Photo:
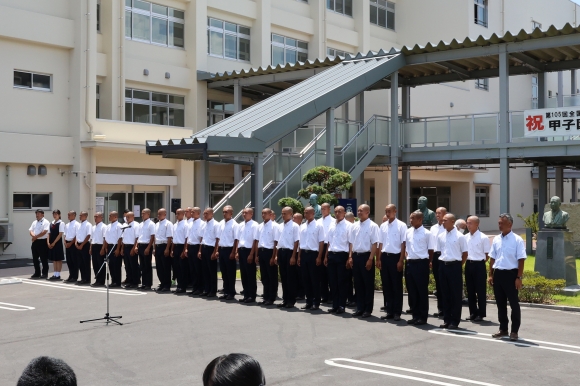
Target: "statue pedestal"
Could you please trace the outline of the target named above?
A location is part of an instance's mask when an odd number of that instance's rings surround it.
[[[578,285],[573,239],[574,233],[568,230],[558,229],[550,229],[546,228],[538,232],[536,251],[535,270],[548,279],[566,279],[566,286]]]

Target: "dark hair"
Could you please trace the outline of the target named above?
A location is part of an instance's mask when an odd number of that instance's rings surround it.
[[[210,362],[205,369],[202,377],[204,386],[259,386],[266,385],[265,377],[261,367],[258,361],[252,357],[246,354],[232,353],[233,354],[219,356]]]
[[[60,210],[56,209],[51,212],[54,214],[58,214],[59,216],[59,218],[61,218],[61,214]]]
[[[37,209],[35,212],[35,213],[39,213],[44,214],[44,211],[41,209]]]
[[[126,213],[131,212],[127,209],[126,208],[123,212],[123,214],[128,214]]]
[[[41,356],[33,359],[24,370],[17,383],[17,386],[76,386],[77,384],[76,375],[70,366],[60,359],[45,356]]]

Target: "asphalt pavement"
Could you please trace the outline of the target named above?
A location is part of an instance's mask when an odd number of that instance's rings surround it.
[[[268,385],[489,385],[577,385],[580,371],[576,366],[580,358],[580,313],[528,308],[522,308],[521,340],[515,344],[489,337],[498,330],[496,305],[488,305],[488,323],[461,322],[459,332],[439,329],[440,319],[430,318],[426,326],[409,326],[404,322],[386,322],[379,319],[383,294],[376,292],[374,316],[368,319],[351,318],[350,314],[332,315],[322,311],[308,312],[297,309],[289,310],[164,293],[117,289],[110,293],[110,314],[121,315],[123,326],[109,325],[99,322],[80,324],[80,320],[103,317],[106,311],[106,292],[102,289],[27,279],[19,269],[32,270],[29,265],[5,267],[0,264],[0,277],[18,276],[24,279],[22,284],[0,285],[0,385],[14,385],[27,363],[36,356],[47,355],[62,358],[75,370],[80,385],[201,385],[202,370],[215,357],[225,353],[242,352],[254,356],[263,365]],[[467,317],[467,307],[462,314]]]

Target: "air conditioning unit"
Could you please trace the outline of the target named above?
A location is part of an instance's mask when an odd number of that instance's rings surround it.
[[[9,223],[7,224],[0,224],[0,243],[12,243],[13,241],[13,224]]]

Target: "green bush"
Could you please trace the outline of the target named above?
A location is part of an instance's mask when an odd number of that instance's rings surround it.
[[[536,235],[539,230],[539,226],[538,213],[536,212],[537,213],[532,213],[531,215],[524,218],[521,214],[517,214],[518,217],[524,221],[524,224],[525,228],[531,228],[533,234]]]
[[[293,212],[303,214],[304,212],[304,207],[302,203],[298,200],[294,198],[290,197],[284,197],[286,198],[282,198],[278,201],[278,205],[282,208],[289,206],[288,207],[292,208]]]
[[[548,279],[542,276],[538,272],[526,271],[523,276],[522,283],[522,288],[519,292],[520,301],[530,303],[535,303],[550,304],[555,303],[554,296],[558,294],[565,286],[565,280],[561,279],[560,280]]]

